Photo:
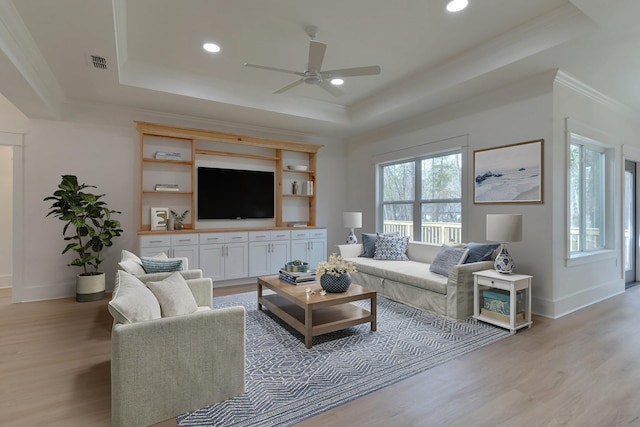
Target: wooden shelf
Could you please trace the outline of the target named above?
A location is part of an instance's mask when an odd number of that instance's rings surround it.
[[[143,158],[143,162],[148,163],[153,163],[170,164],[191,165],[193,165],[193,161],[189,160],[177,160],[163,159],[147,158]]]
[[[316,211],[315,195],[317,191],[315,184],[316,155],[321,145],[232,134],[209,130],[187,128],[137,121],[136,125],[140,138],[140,186],[139,231],[148,232],[150,227],[143,222],[148,220],[148,207],[154,205],[156,199],[153,195],[163,194],[162,205],[171,207],[172,202],[190,209],[191,218],[195,218],[195,194],[197,170],[196,165],[196,156],[212,156],[229,157],[272,162],[275,173],[275,227],[284,227],[283,199],[299,199],[296,203],[308,211],[308,218],[301,218],[310,226],[316,226]],[[314,184],[314,195],[282,194],[283,179],[284,174],[305,174]],[[159,182],[157,176],[162,176],[163,182],[176,183],[181,187],[195,189],[192,191],[166,191],[144,190]],[[155,145],[164,150],[179,151],[186,160],[158,159],[151,157]],[[285,162],[287,158],[296,158],[302,164],[308,165],[308,170],[303,171],[288,169]],[[251,146],[260,148],[259,154],[244,152],[248,150],[237,146]],[[188,165],[189,169],[172,168],[167,165]],[[179,180],[172,179],[171,174],[179,176]],[[186,205],[184,196],[189,196],[189,203]],[[153,137],[163,138],[159,144]],[[151,137],[151,142],[144,140]],[[295,176],[287,175],[290,179]],[[223,149],[209,149],[219,147]],[[172,195],[178,198],[171,199]]]
[[[165,191],[147,190],[143,190],[142,193],[145,194],[174,194],[174,195],[178,194],[191,195],[195,193],[191,191]]]

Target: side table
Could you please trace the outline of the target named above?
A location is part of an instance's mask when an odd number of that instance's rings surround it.
[[[532,324],[531,317],[531,284],[532,276],[519,274],[504,274],[491,269],[472,273],[474,276],[474,318],[481,321],[509,329],[513,334],[517,330],[526,327],[530,328]],[[506,313],[503,320],[499,316],[489,316],[482,313],[482,303],[481,290],[492,288],[504,290],[509,292],[510,312],[507,319]],[[522,304],[524,311],[524,316],[518,319],[517,308],[517,295],[519,291],[523,292],[523,300]]]

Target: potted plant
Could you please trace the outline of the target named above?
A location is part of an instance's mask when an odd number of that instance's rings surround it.
[[[80,302],[94,301],[102,299],[105,293],[105,273],[98,270],[99,266],[102,262],[102,252],[104,248],[112,246],[112,239],[120,235],[122,231],[119,221],[111,218],[112,214],[121,212],[109,209],[105,202],[101,200],[104,194],[98,195],[83,191],[88,188],[96,188],[95,186],[84,184],[79,184],[76,175],[63,175],[57,191],[51,196],[45,198],[44,201],[53,201],[47,216],[57,217],[64,222],[63,232],[64,240],[69,242],[61,253],[64,254],[71,250],[75,251],[77,257],[67,266],[77,266],[83,268],[83,272],[77,275],[76,290],[76,300]]]

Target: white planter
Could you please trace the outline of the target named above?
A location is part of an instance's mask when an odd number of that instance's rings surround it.
[[[76,291],[76,301],[81,302],[87,302],[100,300],[104,298],[105,292],[105,272],[100,272],[98,273],[86,275],[82,274],[77,274]]]

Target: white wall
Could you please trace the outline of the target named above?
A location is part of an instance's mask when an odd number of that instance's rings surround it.
[[[12,287],[12,276],[13,250],[12,246],[13,238],[13,148],[8,146],[0,146],[0,288]]]
[[[625,108],[565,74],[560,73],[554,84],[554,117],[553,132],[555,141],[552,166],[555,173],[554,186],[557,190],[553,196],[553,233],[556,237],[553,241],[553,294],[540,301],[540,311],[552,317],[558,317],[621,292],[625,290],[622,262],[622,232],[621,225],[623,201],[622,180],[624,169],[622,152],[624,146],[638,147],[640,140],[640,126],[636,117],[632,116]],[[615,150],[613,229],[615,243],[611,254],[589,257],[579,264],[568,264],[566,257],[566,224],[567,210],[566,193],[567,183],[566,166],[567,162],[566,123],[567,117],[573,123],[583,129],[582,134],[613,146]]]
[[[97,186],[97,192],[106,194],[105,199],[111,208],[123,212],[118,217],[124,229],[123,235],[114,240],[114,246],[107,251],[102,269],[107,273],[107,290],[111,289],[121,249],[137,250],[139,163],[139,138],[133,120],[138,120],[239,133],[243,133],[243,128],[236,126],[189,121],[141,112],[114,110],[93,111],[84,107],[82,110],[66,112],[74,119],[62,121],[29,120],[24,151],[24,248],[19,255],[24,273],[19,291],[21,301],[26,301],[71,296],[75,294],[75,275],[81,269],[65,266],[72,258],[71,254],[60,255],[65,243],[62,238],[62,222],[54,218],[45,218],[50,204],[42,200],[54,192],[63,174],[77,175],[80,181]],[[338,220],[346,195],[342,184],[345,180],[343,147],[330,140],[316,138],[307,142],[327,144],[318,154],[317,223],[329,227],[329,242],[336,242],[342,231],[341,224],[338,231]],[[277,131],[251,128],[245,132],[257,136],[278,137]],[[281,132],[281,139],[294,140],[294,136]]]
[[[544,138],[545,166],[552,163],[550,147],[553,143],[551,130],[552,114],[552,87],[553,75],[545,74],[517,85],[511,86],[412,120],[381,133],[382,137],[375,140],[372,135],[354,140],[349,144],[348,159],[349,163],[348,186],[349,209],[364,211],[364,232],[375,232],[376,181],[375,177],[376,163],[444,150],[450,148],[462,147],[463,161],[463,241],[486,241],[486,215],[492,213],[520,213],[524,215],[523,242],[509,244],[509,250],[515,259],[516,271],[534,275],[532,296],[552,295],[551,257],[550,253],[552,237],[550,228],[553,173],[551,168],[544,170],[544,204],[515,204],[477,205],[473,203],[473,154],[475,150]]]

